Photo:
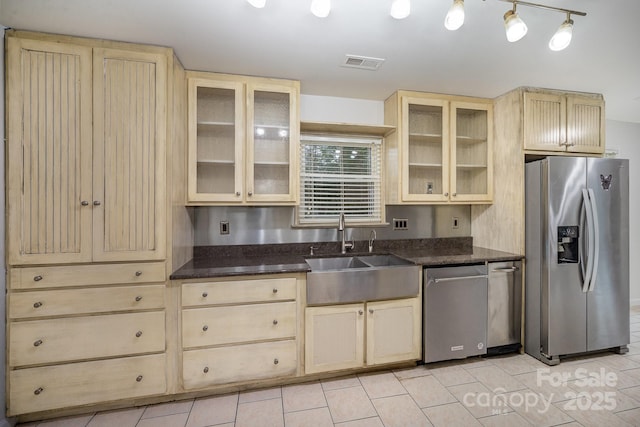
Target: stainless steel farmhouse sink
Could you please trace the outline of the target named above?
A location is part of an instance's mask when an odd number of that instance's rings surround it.
[[[418,296],[420,283],[419,278],[420,267],[408,261],[393,255],[367,255],[363,256],[313,258],[305,259],[311,268],[307,275],[306,287],[307,289],[307,305],[339,304],[412,297]]]

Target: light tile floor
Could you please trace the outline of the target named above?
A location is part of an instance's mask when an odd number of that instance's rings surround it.
[[[363,374],[322,381],[175,402],[44,421],[19,424],[19,427],[250,427],[284,426],[289,427],[382,427],[474,426],[497,427],[537,426],[590,427],[640,426],[640,305],[631,310],[631,341],[629,354],[623,355],[604,353],[568,359],[551,368],[526,355],[515,354],[423,365],[406,369]]]

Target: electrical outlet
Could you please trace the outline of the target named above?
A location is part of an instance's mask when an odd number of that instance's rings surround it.
[[[393,229],[396,230],[408,230],[408,219],[400,219],[394,218],[393,221]]]
[[[452,228],[454,229],[458,229],[459,227],[459,218],[457,217],[452,217]]]
[[[220,234],[223,235],[229,234],[230,230],[229,221],[220,221]]]

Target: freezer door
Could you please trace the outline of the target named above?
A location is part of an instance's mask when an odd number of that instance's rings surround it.
[[[582,288],[583,283],[580,263],[558,263],[558,252],[561,247],[558,240],[558,227],[577,226],[580,222],[580,214],[583,203],[582,190],[585,186],[586,168],[586,158],[558,157],[548,157],[542,164],[542,212],[546,212],[546,217],[542,222],[541,236],[544,241],[543,248],[540,291],[541,303],[541,352],[549,356],[557,356],[587,351],[586,319],[587,315],[587,297]],[[583,235],[579,229],[580,239]]]
[[[598,221],[597,225],[598,241],[598,262],[595,268],[595,281],[587,297],[587,350],[597,350],[626,345],[630,342],[629,319],[629,178],[628,160],[590,158],[587,162],[587,187],[593,190],[595,208]]]

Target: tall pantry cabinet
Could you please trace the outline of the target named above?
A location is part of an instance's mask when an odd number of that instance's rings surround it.
[[[7,214],[8,313],[7,350],[8,415],[12,415],[161,394],[167,391],[165,323],[165,285],[167,276],[169,195],[167,191],[167,134],[171,132],[169,104],[175,65],[171,49],[9,30],[7,38]]]

